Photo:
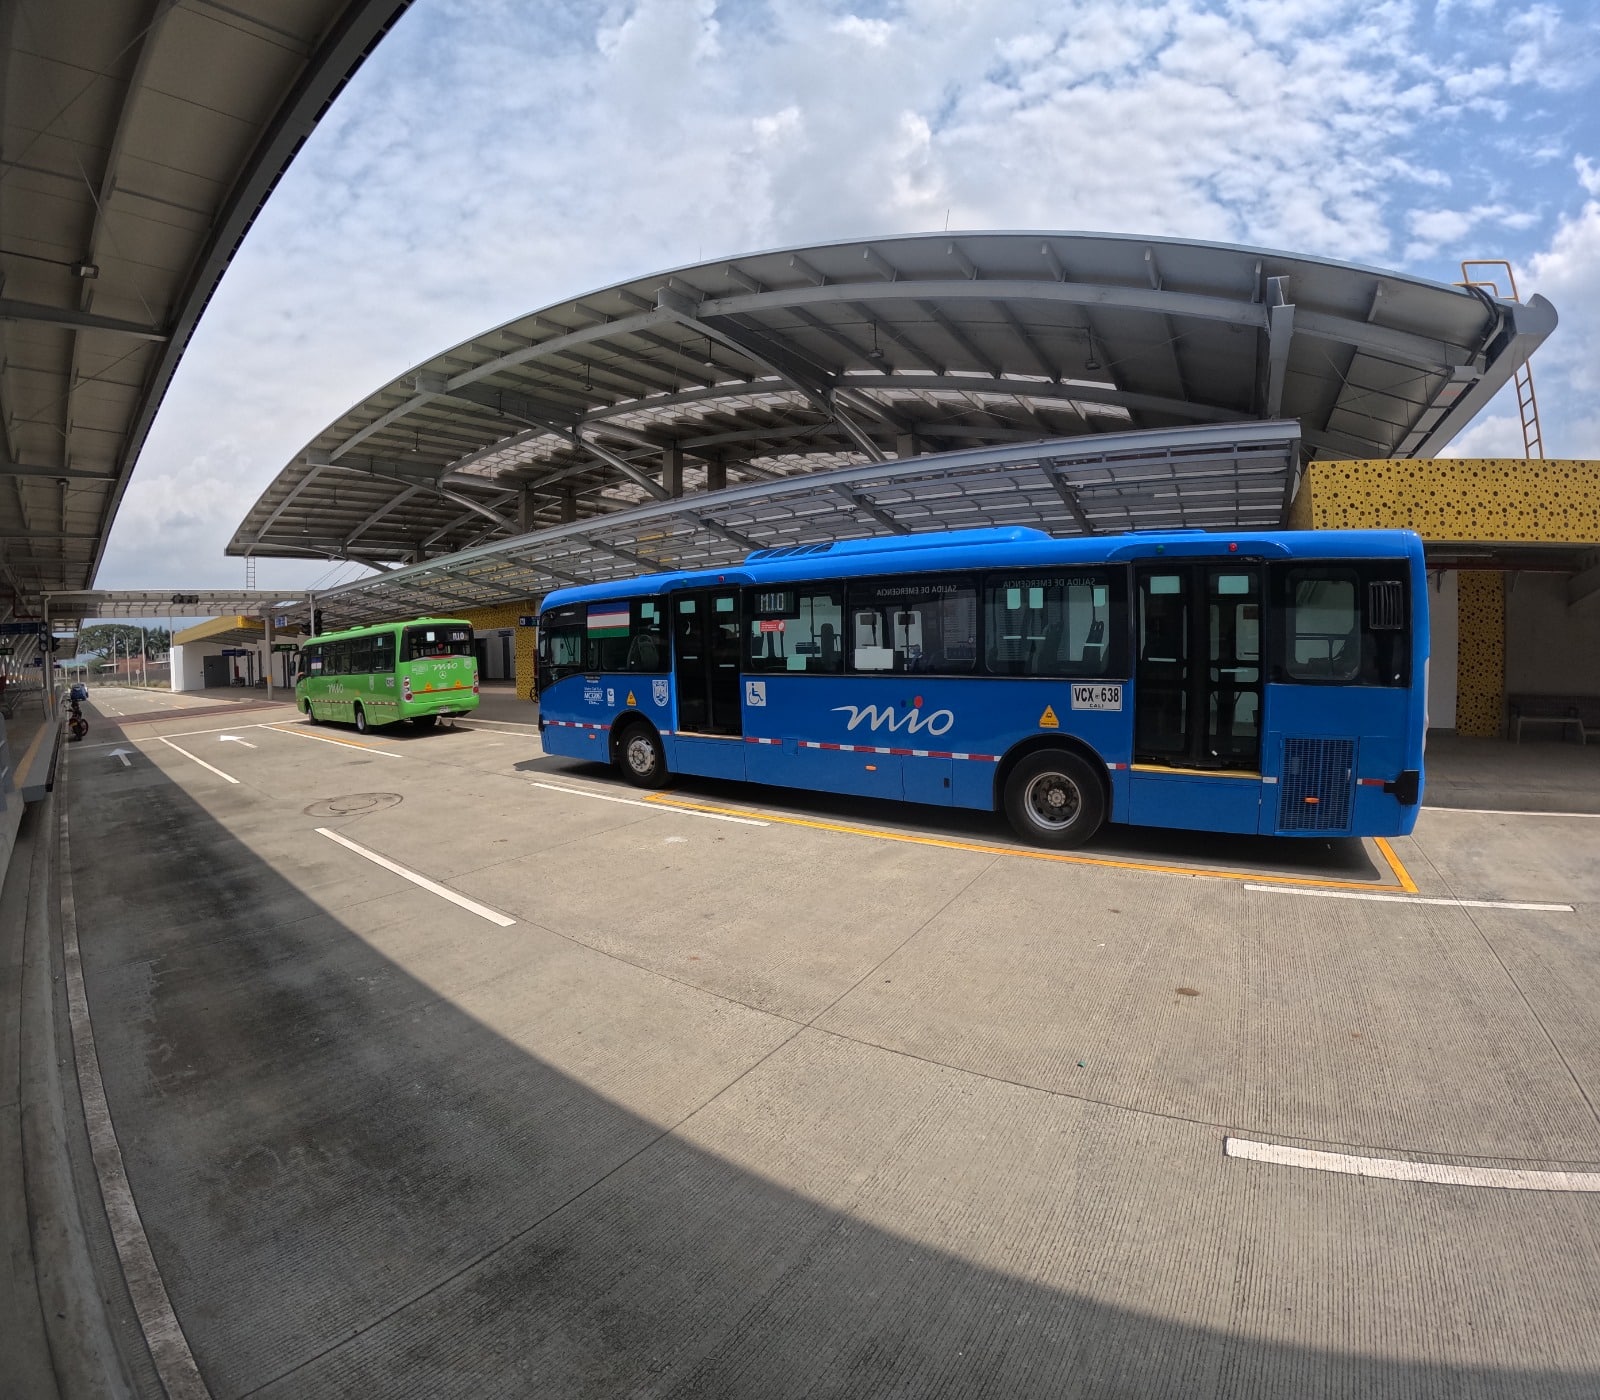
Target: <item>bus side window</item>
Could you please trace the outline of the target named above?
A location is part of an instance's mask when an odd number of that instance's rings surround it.
[[[752,672],[838,673],[844,668],[840,634],[843,624],[843,592],[838,584],[801,584],[784,587],[754,587],[746,591],[747,639],[745,669]]]

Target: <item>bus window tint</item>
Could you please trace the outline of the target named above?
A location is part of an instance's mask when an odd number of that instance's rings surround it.
[[[1113,647],[1120,629],[1112,625],[1112,588],[1109,576],[1084,574],[1066,575],[991,576],[985,583],[986,668],[990,674],[1009,676],[1087,677],[1108,675],[1113,661]]]
[[[1347,565],[1277,566],[1275,594],[1283,620],[1281,650],[1274,669],[1283,679],[1299,682],[1329,682],[1361,685],[1402,686],[1407,683],[1409,656],[1405,583],[1394,576],[1403,566],[1387,561],[1355,561]]]
[[[541,691],[565,676],[583,671],[585,633],[583,611],[575,605],[547,611],[541,618],[537,636],[538,684]]]
[[[624,667],[628,672],[663,673],[669,668],[669,651],[665,627],[664,605],[657,599],[640,599],[630,603],[630,629]]]
[[[1288,643],[1285,664],[1290,679],[1354,681],[1360,667],[1360,621],[1357,609],[1357,581],[1352,571],[1323,569],[1297,569],[1289,570],[1287,608]]]
[[[462,656],[470,657],[475,655],[472,631],[469,626],[413,626],[406,629],[406,650],[404,659],[408,661],[435,657]]]
[[[850,585],[848,595],[849,629],[852,669],[861,672],[960,674],[976,670],[978,601],[976,586],[964,579],[912,580],[868,580]]]
[[[841,585],[805,583],[778,589],[747,589],[748,643],[745,668],[753,672],[781,671],[837,674],[843,670],[843,591]]]

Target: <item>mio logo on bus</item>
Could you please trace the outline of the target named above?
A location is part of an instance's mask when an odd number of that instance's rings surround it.
[[[921,700],[919,696],[913,706],[898,710],[890,706],[871,705],[865,706],[847,705],[832,707],[834,712],[848,713],[850,717],[846,727],[851,733],[864,722],[874,732],[886,727],[892,732],[904,731],[914,734],[925,731],[935,736],[942,736],[954,725],[955,717],[952,711],[943,709],[925,712],[920,709]]]

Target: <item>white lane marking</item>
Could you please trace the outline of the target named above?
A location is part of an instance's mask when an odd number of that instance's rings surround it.
[[[531,786],[569,795],[639,807],[654,813],[674,813],[760,827],[770,826],[768,821],[694,810],[665,803],[657,804],[537,781],[529,781]]]
[[[231,733],[225,733],[220,736],[219,742],[233,742],[241,744],[247,748],[256,749],[257,746]]]
[[[129,755],[135,751],[124,748],[115,748],[108,756],[119,759],[125,768],[131,767]]]
[[[347,740],[305,733],[298,730],[285,729],[278,724],[269,724],[262,727],[294,737],[348,747],[353,747],[371,753],[396,759],[405,757],[400,753],[384,750],[353,740]]]
[[[517,923],[514,919],[464,896],[351,841],[331,829],[315,828],[318,833],[411,882],[501,927],[508,927]]]
[[[1600,1192],[1600,1172],[1498,1168],[1416,1162],[1313,1150],[1229,1137],[1225,1139],[1225,1155],[1238,1159],[1374,1178],[1435,1184],[1562,1192]]]
[[[1426,812],[1445,813],[1455,813],[1552,818],[1572,818],[1600,820],[1600,813],[1584,812],[1570,812],[1538,810],[1490,809],[1444,807],[1425,806],[1421,810]]]
[[[69,1019],[86,1126],[104,1208],[129,1293],[152,1358],[167,1395],[174,1400],[210,1400],[210,1393],[201,1377],[148,1242],[126,1173],[102,1078],[85,987],[72,888],[68,814],[63,801],[60,822],[62,948],[69,1006]]]
[[[1413,905],[1499,909],[1525,911],[1573,913],[1575,909],[1572,904],[1483,900],[1448,897],[1429,897],[1417,895],[1398,895],[1297,888],[1247,883],[1242,888],[1254,892],[1325,898],[1339,898],[1375,902],[1386,902]]]
[[[184,731],[166,736],[171,738],[194,737],[215,734],[242,728],[268,728],[284,721],[267,721],[245,725],[231,725],[205,729],[198,731]]]
[[[232,784],[239,785],[239,780],[229,775],[188,751],[173,743],[165,737],[157,736],[162,743]]]
[[[526,723],[475,718],[471,720],[459,719],[455,721],[457,727],[475,728],[486,724],[510,727],[516,731],[528,733],[537,739],[538,733],[536,722],[532,721]]]

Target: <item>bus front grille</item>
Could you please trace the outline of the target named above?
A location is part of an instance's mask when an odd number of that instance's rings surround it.
[[[1279,831],[1342,831],[1350,828],[1355,742],[1351,739],[1287,738],[1285,742],[1280,788]]]

